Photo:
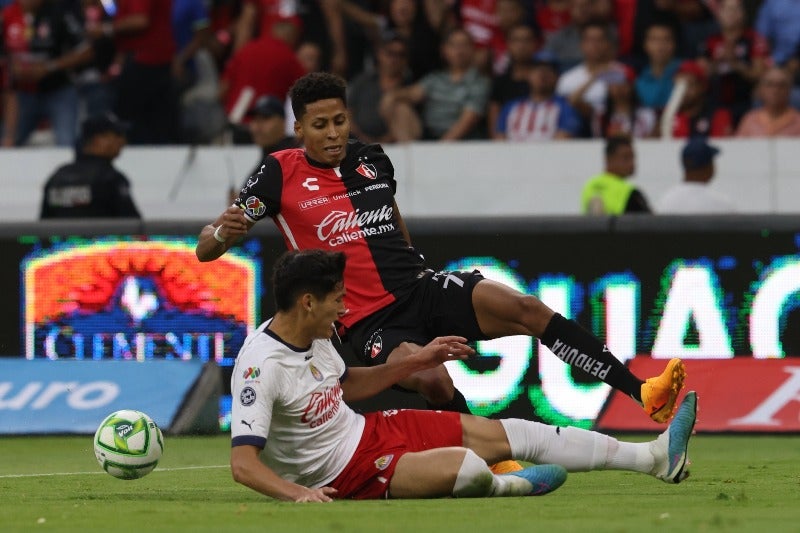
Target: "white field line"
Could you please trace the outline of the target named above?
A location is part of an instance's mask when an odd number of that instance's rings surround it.
[[[100,471],[68,472],[51,473],[29,474],[16,474],[0,475],[0,479],[17,478],[42,477],[60,476],[83,475],[106,474],[106,472],[99,470]],[[157,468],[152,472],[163,472],[189,470],[212,469],[227,468],[231,465],[212,465],[210,466],[193,466],[169,468]]]

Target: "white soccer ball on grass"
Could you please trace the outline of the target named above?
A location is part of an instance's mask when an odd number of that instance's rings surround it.
[[[144,413],[136,410],[120,410],[109,415],[101,422],[94,436],[94,452],[99,463],[105,471],[116,478],[129,480],[143,477],[151,472],[156,466],[163,452],[164,442],[161,431],[152,419]]]

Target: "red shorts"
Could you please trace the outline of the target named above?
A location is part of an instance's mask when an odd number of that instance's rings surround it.
[[[360,442],[353,456],[345,468],[329,486],[338,489],[338,498],[365,499],[375,499],[388,497],[389,484],[399,459],[406,453],[416,452],[443,447],[462,446],[463,441],[460,414],[455,412],[415,410],[389,410],[365,414],[365,428]]]

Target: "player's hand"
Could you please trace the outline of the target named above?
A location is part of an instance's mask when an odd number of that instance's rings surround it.
[[[244,215],[244,211],[240,208],[236,206],[229,206],[219,219],[220,224],[222,227],[219,231],[220,236],[226,238],[233,236],[240,236],[244,235],[248,232],[249,228],[248,222]]]
[[[293,500],[298,503],[311,502],[332,502],[334,497],[339,493],[335,488],[329,487],[324,487],[316,489],[304,488],[303,492]]]
[[[442,363],[453,360],[463,360],[475,354],[475,350],[466,344],[467,339],[459,336],[445,336],[435,338],[418,352],[424,362],[429,363],[429,366],[435,366]]]

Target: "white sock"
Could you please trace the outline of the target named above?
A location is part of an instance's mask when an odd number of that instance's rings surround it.
[[[503,419],[501,422],[506,432],[513,458],[541,464],[558,464],[573,472],[606,469],[626,470],[647,473],[653,469],[654,459],[649,447],[649,443],[637,443],[621,442],[611,437],[595,432],[572,427],[557,427],[520,419]]]
[[[533,487],[528,481],[520,477],[511,475],[494,475],[489,468],[485,461],[478,456],[470,449],[466,449],[466,453],[452,491],[454,497],[516,496],[527,495],[532,491]]]

